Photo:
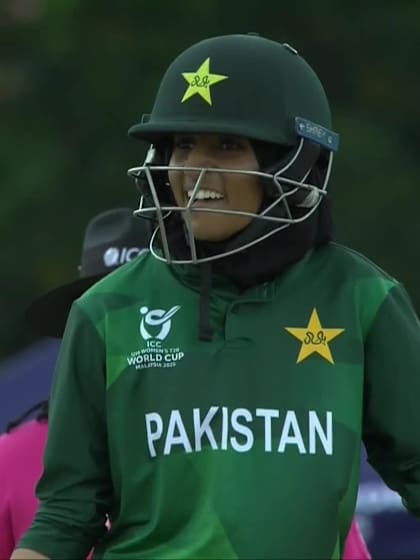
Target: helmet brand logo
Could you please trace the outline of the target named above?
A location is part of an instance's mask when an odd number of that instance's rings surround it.
[[[188,84],[188,86],[181,101],[183,103],[195,95],[199,95],[208,105],[212,106],[211,87],[219,82],[228,79],[228,76],[223,75],[213,74],[210,71],[210,58],[207,58],[195,72],[186,72],[181,74]]]

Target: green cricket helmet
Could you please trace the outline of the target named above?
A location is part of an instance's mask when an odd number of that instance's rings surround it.
[[[305,220],[315,212],[326,193],[334,151],[338,150],[339,137],[331,129],[331,118],[328,100],[320,80],[312,69],[293,47],[252,34],[244,35],[237,34],[210,38],[193,45],[182,53],[171,63],[161,82],[151,114],[143,116],[142,122],[128,129],[131,136],[148,141],[151,145],[143,165],[129,170],[129,175],[135,177],[142,194],[138,214],[153,216],[158,224],[150,246],[154,255],[169,262],[201,262],[221,258],[245,249],[287,227]],[[176,133],[212,133],[242,136],[252,140],[261,167],[260,171],[237,171],[260,176],[265,194],[263,206],[248,226],[233,238],[221,244],[215,244],[213,250],[200,251],[199,243],[195,242],[191,227],[191,212],[207,210],[203,208],[193,209],[193,202],[206,173],[224,172],[220,169],[196,168],[198,178],[189,202],[185,207],[176,206],[167,177],[171,140]],[[190,252],[189,257],[180,259],[171,251],[168,225],[173,222],[181,218]],[[155,241],[163,251],[163,256],[153,248]],[[228,214],[237,214],[236,210],[216,210]],[[268,162],[264,152],[271,154]],[[224,170],[231,173],[236,170]]]

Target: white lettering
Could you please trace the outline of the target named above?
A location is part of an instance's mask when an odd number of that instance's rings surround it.
[[[223,450],[227,450],[228,427],[228,408],[226,407],[222,407],[222,426],[221,445],[221,449]]]
[[[329,455],[333,455],[333,441],[332,418],[332,411],[326,411],[326,429],[324,430],[316,412],[311,410],[309,413],[309,454],[316,454],[316,437],[317,434],[326,454]]]
[[[158,340],[148,340],[147,342],[147,346],[153,348],[160,348],[162,346],[162,342]]]
[[[183,358],[184,354],[183,352],[177,352],[173,353],[170,353],[166,354],[164,358],[166,362],[169,362],[181,360]]]
[[[129,262],[135,258],[140,252],[140,250],[136,247],[131,247],[133,248],[128,248],[126,254],[126,261]]]
[[[279,411],[274,409],[270,409],[256,408],[256,416],[265,418],[264,419],[265,446],[265,451],[272,451],[272,440],[271,419],[279,417]]]
[[[298,448],[300,454],[305,454],[306,450],[304,444],[300,430],[297,420],[296,415],[294,411],[289,410],[286,415],[279,443],[278,450],[279,453],[284,453],[286,445],[296,445]]]
[[[193,411],[194,428],[195,438],[195,451],[202,451],[202,443],[201,441],[204,434],[206,435],[212,449],[217,450],[218,446],[212,430],[210,424],[219,409],[220,408],[216,406],[212,406],[209,410],[203,421],[201,423],[200,417],[201,413],[199,408],[194,408]]]
[[[187,436],[187,434],[179,410],[172,410],[169,422],[164,448],[164,455],[170,454],[173,445],[182,445],[186,453],[192,453],[192,448]]]
[[[128,365],[135,365],[142,362],[141,355],[140,358],[140,362],[139,360],[139,356],[128,356],[127,359]]]
[[[233,410],[231,417],[231,424],[233,429],[238,433],[244,436],[246,439],[245,443],[242,444],[238,442],[237,438],[233,435],[230,439],[231,444],[233,449],[238,452],[244,452],[248,451],[253,447],[254,437],[251,429],[238,422],[238,418],[243,417],[247,422],[251,422],[253,418],[251,412],[244,408],[239,408]]]
[[[156,457],[156,452],[154,442],[160,439],[162,435],[163,429],[163,422],[161,416],[155,412],[147,413],[145,417],[146,423],[147,438],[149,450],[151,457]],[[155,426],[155,430],[152,431],[152,422]]]
[[[264,452],[297,452],[301,455],[321,453],[329,456],[333,455],[333,413],[327,410],[321,414],[313,410],[307,410],[303,415],[293,410],[280,410],[268,408],[259,408],[252,410],[245,408],[230,409],[226,406],[213,405],[203,410],[198,407],[181,412],[177,409],[171,411],[167,423],[158,412],[151,412],[145,415],[148,451],[153,458],[159,454],[168,455],[175,451],[179,452],[179,445],[184,453],[200,452],[204,449],[216,451],[229,449],[239,453],[249,452],[253,448],[256,438],[264,439]],[[130,356],[132,361],[137,363],[146,357],[139,354]],[[273,438],[279,442],[273,445]]]
[[[123,247],[120,254],[120,264],[124,264],[125,262],[127,250],[127,248]]]
[[[138,365],[144,363],[161,362],[162,360],[162,355],[160,354],[139,354],[139,355],[127,357],[127,361],[129,365]]]

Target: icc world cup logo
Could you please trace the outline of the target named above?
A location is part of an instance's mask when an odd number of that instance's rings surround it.
[[[149,310],[149,307],[144,306],[140,308],[140,314],[143,316],[140,325],[140,333],[144,340],[156,339],[163,341],[169,333],[171,328],[171,319],[180,308],[178,305],[171,308],[167,311],[160,309],[155,309]],[[156,327],[160,327],[160,330],[155,334],[150,334],[148,327],[150,327],[152,332],[156,333]]]

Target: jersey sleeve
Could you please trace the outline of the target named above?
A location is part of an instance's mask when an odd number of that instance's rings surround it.
[[[40,505],[32,526],[19,543],[19,548],[28,548],[55,559],[86,558],[90,550],[105,531],[106,513],[110,511],[112,492],[110,479],[106,430],[105,405],[105,364],[103,340],[90,318],[76,301],[72,308],[60,350],[52,387],[49,417],[49,430],[44,459],[44,472],[37,486],[37,495]]]
[[[376,312],[365,342],[365,381],[363,439],[367,450],[368,460],[389,487],[400,494],[407,509],[420,518],[420,324],[409,298],[402,286],[398,284],[391,288]]]

